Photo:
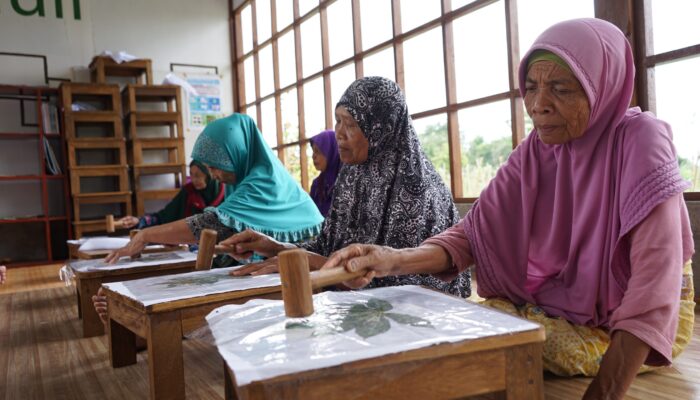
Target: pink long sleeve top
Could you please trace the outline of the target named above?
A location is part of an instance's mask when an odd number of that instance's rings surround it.
[[[671,352],[677,328],[682,278],[683,261],[682,241],[692,241],[687,211],[681,193],[670,198],[658,206],[626,236],[626,245],[628,246],[631,271],[626,290],[619,306],[612,311],[608,325],[600,327],[608,330],[610,334],[617,330],[627,331],[646,343],[652,349],[644,364],[651,365],[668,365],[671,361]],[[437,245],[445,249],[451,258],[452,268],[437,277],[449,281],[458,273],[469,267],[472,257],[462,220],[458,224],[438,235],[428,239],[423,243]],[[532,271],[536,276],[538,271]],[[476,270],[478,275],[478,264]]]

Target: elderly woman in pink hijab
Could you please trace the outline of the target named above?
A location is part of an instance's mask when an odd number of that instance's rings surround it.
[[[596,376],[583,398],[622,398],[637,373],[653,366],[669,365],[690,339],[693,320],[692,281],[683,271],[689,271],[693,245],[688,213],[681,193],[689,186],[680,176],[670,125],[637,108],[628,109],[632,96],[635,70],[630,46],[623,33],[609,22],[595,19],[580,19],[558,23],[545,31],[524,56],[519,69],[520,88],[527,111],[534,123],[534,131],[516,148],[461,223],[409,250],[354,244],[331,255],[324,268],[342,264],[350,271],[368,267],[367,275],[345,284],[360,288],[376,276],[429,273],[448,280],[471,265],[476,265],[478,293],[488,304],[542,323],[548,332],[543,354],[543,366],[556,374]]]

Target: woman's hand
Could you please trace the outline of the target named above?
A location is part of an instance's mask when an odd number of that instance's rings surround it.
[[[275,256],[260,262],[252,263],[240,268],[230,271],[229,274],[234,276],[255,275],[262,275],[266,274],[279,273],[279,260],[277,256]],[[317,254],[309,252],[307,251],[310,270],[319,270],[327,259],[327,258]]]
[[[254,275],[252,276],[270,274],[279,272],[278,257],[275,256],[259,262],[249,264],[240,268],[234,269],[228,273],[233,276],[237,276]]]
[[[4,284],[6,281],[6,267],[4,266],[0,266],[0,284]]]
[[[111,264],[115,263],[122,257],[128,256],[132,256],[139,253],[146,247],[147,243],[145,236],[147,230],[144,230],[137,233],[130,241],[126,246],[120,249],[110,252],[105,259],[105,262]]]
[[[92,296],[93,305],[101,321],[106,324],[108,319],[107,306],[107,300],[102,291],[102,286],[98,290],[97,294]]]
[[[115,222],[115,225],[124,229],[130,229],[134,227],[139,224],[139,220],[137,217],[131,216],[125,216]]]
[[[349,272],[353,272],[366,269],[367,273],[363,276],[343,283],[344,285],[354,289],[363,287],[369,284],[374,277],[382,277],[395,274],[396,261],[399,254],[399,250],[384,246],[360,244],[353,244],[349,246],[333,253],[324,264],[321,269],[325,269],[342,266]]]
[[[285,244],[281,243],[266,235],[249,229],[238,233],[219,243],[219,245],[229,247],[231,250],[230,255],[237,260],[244,260],[249,258],[255,253],[267,257],[273,257],[286,248]]]

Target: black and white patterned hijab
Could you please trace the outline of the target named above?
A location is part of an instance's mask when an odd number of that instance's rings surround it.
[[[321,234],[311,241],[300,245],[307,250],[326,256],[353,243],[385,245],[397,248],[417,247],[426,239],[443,231],[458,222],[459,216],[449,191],[422,150],[413,126],[402,91],[395,82],[381,77],[368,77],[357,80],[350,85],[335,107],[343,106],[354,117],[369,143],[368,160],[358,165],[344,164],[337,178],[334,190],[334,198],[328,215],[324,221]],[[470,277],[466,271],[449,284],[429,275],[410,275],[375,279],[368,287],[391,286],[413,284],[427,286],[467,298],[470,293]]]

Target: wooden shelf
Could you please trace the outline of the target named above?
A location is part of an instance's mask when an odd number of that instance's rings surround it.
[[[44,132],[42,125],[47,104],[51,110],[60,109],[60,92],[57,88],[4,85],[0,85],[0,97],[6,100],[11,100],[19,102],[28,101],[36,103],[37,115],[37,124],[32,132],[0,132],[1,146],[12,146],[7,140],[27,140],[36,143],[37,152],[27,152],[23,150],[22,156],[33,159],[38,158],[39,173],[19,175],[0,176],[0,182],[4,182],[2,191],[22,190],[26,184],[19,189],[8,183],[15,182],[26,182],[39,188],[42,215],[29,217],[17,218],[0,217],[0,224],[6,225],[2,237],[12,243],[12,238],[21,237],[29,232],[37,238],[27,243],[22,243],[13,254],[6,254],[11,266],[28,265],[53,262],[67,258],[67,248],[65,254],[61,254],[61,250],[65,244],[64,240],[72,237],[72,230],[69,223],[61,224],[72,219],[67,174],[51,175],[46,172],[46,161],[44,157],[44,137],[53,141],[64,139],[62,124],[58,125],[59,132]],[[63,200],[65,213],[53,215],[49,212],[49,198]],[[66,172],[65,159],[65,150],[62,144],[58,147],[52,145],[53,150],[56,151],[60,169]],[[62,193],[56,191],[56,183],[60,183]],[[38,261],[31,258],[38,256],[42,259]],[[15,118],[21,119],[18,113]]]
[[[159,164],[144,164],[134,165],[133,168],[134,174],[136,177],[146,175],[154,175],[176,173],[185,173],[186,168],[185,164],[179,163],[161,163]]]

